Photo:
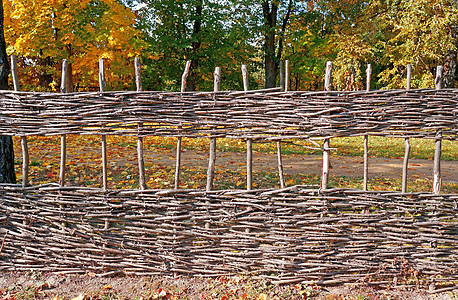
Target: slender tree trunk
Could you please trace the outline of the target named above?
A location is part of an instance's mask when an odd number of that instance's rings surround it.
[[[458,25],[451,28],[451,35],[455,48],[449,50],[444,59],[444,63],[443,88],[455,88],[455,83],[458,79],[457,57],[458,39]]]
[[[196,90],[197,78],[197,74],[198,70],[199,62],[197,54],[201,46],[201,40],[199,36],[201,31],[202,21],[202,14],[203,0],[201,0],[196,4],[195,11],[195,17],[192,36],[193,40],[192,44],[191,65],[189,79],[187,83],[187,87],[186,90],[191,91]]]
[[[276,54],[276,59],[277,71],[278,69],[278,64],[282,59],[283,46],[284,38],[289,20],[292,11],[293,5],[293,0],[289,0],[287,11],[282,21],[281,29],[279,37],[277,55]]]
[[[296,75],[295,90],[298,91],[300,86],[300,77],[298,72]]]
[[[12,137],[10,136],[0,136],[0,183],[16,183],[16,177],[14,167],[14,151]],[[8,77],[10,70],[8,59],[6,52],[6,45],[4,35],[3,22],[4,18],[3,13],[3,2],[1,2],[0,9],[0,90],[8,90]]]
[[[73,86],[72,66],[72,65],[69,61],[67,71],[67,79],[65,89],[66,93],[70,93],[74,91]],[[71,44],[70,44],[66,46],[66,47],[68,58],[69,60],[72,56],[72,48]]]
[[[268,0],[265,0],[262,4],[264,20],[265,29],[264,38],[264,49],[265,71],[265,88],[271,88],[275,87],[276,83],[277,64],[276,60],[275,49],[275,36],[277,13],[278,9],[278,5],[275,0],[273,0],[271,6]]]
[[[72,64],[70,63],[68,63],[67,74],[68,81],[66,83],[66,92],[69,93],[73,92],[74,91],[73,86],[72,66]]]
[[[50,57],[42,58],[43,55],[41,49],[40,52],[40,56],[38,59],[38,63],[39,67],[38,70],[38,74],[39,86],[45,89],[46,90],[48,90],[50,85],[53,80],[53,79],[52,75],[47,72],[46,69],[52,65],[52,62]]]

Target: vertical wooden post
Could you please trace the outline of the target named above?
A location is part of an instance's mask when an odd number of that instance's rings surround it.
[[[325,139],[323,145],[323,161],[322,168],[321,185],[321,189],[327,189],[329,179],[330,159],[330,139]],[[329,61],[328,61],[326,66],[325,85],[325,91],[331,91],[332,87],[332,71],[333,63]]]
[[[435,147],[435,152],[433,170],[433,194],[440,194],[441,184],[441,170],[440,161],[441,157],[442,131],[443,130],[439,129],[436,134]],[[442,89],[443,71],[443,66],[438,66],[436,72],[436,77],[435,84],[436,90]]]
[[[19,81],[18,77],[17,64],[17,58],[15,55],[11,55],[11,68],[13,83],[14,87],[14,91],[19,91],[20,89]]]
[[[327,91],[331,91],[332,89],[332,73],[333,63],[330,61],[328,61],[326,65],[325,81],[324,90]]]
[[[61,154],[60,167],[59,184],[62,188],[65,184],[66,168],[66,155],[67,151],[66,142],[66,136],[64,133],[61,137]],[[60,90],[62,94],[68,92],[67,90],[69,78],[69,69],[68,60],[64,59],[62,63],[62,70],[61,85]],[[63,221],[61,224],[63,232],[67,226],[67,222]],[[65,205],[60,204],[60,208],[63,209],[65,208]]]
[[[253,179],[252,174],[252,141],[251,139],[247,139],[246,143],[247,147],[247,190],[252,190]],[[244,91],[249,91],[248,74],[247,65],[242,65],[241,69],[242,71],[242,75],[243,81]]]
[[[211,191],[213,188],[213,184],[215,172],[216,152],[216,140],[215,136],[210,138],[209,160],[207,172],[207,176],[206,191]],[[214,92],[216,92],[220,91],[221,72],[221,68],[220,67],[216,67],[214,73]]]
[[[277,154],[278,170],[279,174],[280,188],[284,188],[285,186],[284,172],[282,160],[281,145],[281,140],[277,142]],[[286,92],[288,91],[289,73],[289,62],[287,59],[285,62],[284,78],[283,82],[281,86],[282,91]]]
[[[252,149],[252,139],[247,139],[246,143],[247,147],[247,190],[252,190],[253,186],[252,165],[253,158],[252,157],[253,150]]]
[[[29,154],[28,147],[27,136],[21,136],[21,143],[23,163],[22,168],[22,186],[25,187],[28,185],[29,165]],[[11,68],[14,91],[19,91],[20,89],[17,68],[17,58],[15,55],[11,55]]]
[[[181,154],[182,142],[182,138],[183,137],[179,136],[177,141],[176,158],[176,164],[175,177],[174,188],[177,189],[179,188],[180,173],[181,163]],[[186,88],[187,77],[188,77],[190,69],[191,63],[191,61],[187,61],[184,72],[183,71],[181,86],[181,92],[185,92]],[[178,126],[178,130],[182,128],[182,126]]]
[[[284,176],[282,159],[281,146],[281,141],[277,141],[277,151],[278,169],[279,175],[280,187],[283,188],[285,187],[285,183]]]
[[[102,149],[102,182],[103,190],[107,190],[108,186],[107,181],[108,176],[107,171],[107,147],[106,136],[104,132],[104,126],[102,123],[102,132],[101,139],[102,139],[101,143]],[[106,85],[105,76],[105,70],[104,63],[103,59],[99,59],[99,82],[100,92],[105,92]]]
[[[68,79],[67,75],[68,69],[68,61],[67,59],[63,59],[62,63],[62,67],[61,82],[60,91],[61,93],[65,93],[67,92],[66,89]]]
[[[105,92],[106,88],[105,72],[104,61],[103,59],[99,59],[99,88],[100,92]]]
[[[412,69],[411,64],[408,64],[407,67],[406,89],[409,90],[411,89],[411,75]]]
[[[409,138],[405,138],[405,153],[403,163],[402,182],[402,193],[406,193],[407,189],[407,176],[408,164],[410,152],[410,143]]]
[[[22,168],[22,187],[28,186],[29,164],[29,154],[28,147],[27,136],[21,136],[21,143],[23,163]],[[20,88],[19,83],[17,68],[17,59],[15,55],[11,55],[11,68],[14,91],[19,91]],[[25,218],[23,221],[23,225],[27,225],[27,221]],[[27,208],[24,204],[21,209],[26,210]],[[27,252],[27,248],[25,251]]]
[[[289,64],[289,60],[286,60],[285,63],[285,79],[284,90],[286,93],[289,89],[289,68],[290,68]]]
[[[435,89],[438,90],[442,89],[443,73],[443,66],[439,65],[440,66],[437,66],[436,72],[435,85]]]
[[[107,184],[108,179],[107,156],[107,145],[106,136],[104,133],[104,129],[105,125],[103,123],[102,126],[101,144],[102,148],[102,181],[103,189],[105,192],[108,188],[108,182]],[[105,72],[104,61],[103,59],[99,59],[99,86],[100,92],[105,92],[106,87]],[[105,224],[104,228],[107,230],[110,226],[110,223],[108,219],[105,219]]]
[[[23,160],[22,172],[23,176],[22,181],[22,186],[24,187],[28,186],[28,182],[29,182],[28,178],[29,172],[29,157],[28,144],[27,137],[25,136],[21,136],[21,144]]]
[[[108,188],[108,179],[107,146],[106,136],[104,133],[104,129],[105,125],[103,123],[101,127],[102,131],[101,139],[102,153],[102,181],[103,189],[105,192]],[[104,61],[103,59],[99,59],[99,89],[101,93],[105,92],[106,88],[105,70]],[[110,226],[110,221],[107,219],[105,219],[105,227],[104,225],[105,230],[108,230]]]
[[[66,161],[66,135],[64,134],[62,135],[61,136],[61,153],[60,168],[59,183],[60,187],[65,185]],[[61,84],[61,88],[60,86],[61,93],[66,93],[66,90],[68,78],[68,60],[64,59],[62,63],[62,71]]]
[[[363,190],[366,191],[368,190],[368,167],[369,163],[368,159],[369,155],[369,144],[368,146],[369,141],[369,137],[368,135],[364,135],[364,164],[363,169],[364,167],[363,174]]]
[[[135,71],[136,85],[137,91],[141,91],[143,90],[142,86],[141,73],[141,64],[140,59],[139,57],[135,57],[134,61]]]
[[[369,148],[368,144],[369,140],[369,136],[365,134],[364,139],[364,160],[363,181],[363,190],[366,191],[368,190],[368,169],[369,161],[368,163],[369,152]],[[369,92],[370,90],[371,77],[372,71],[371,64],[367,64],[366,75],[366,91]]]
[[[214,76],[214,92],[216,92],[220,91],[221,75],[221,68],[219,67],[215,67]]]
[[[441,185],[441,168],[440,164],[441,154],[441,146],[442,134],[441,130],[438,130],[436,134],[435,147],[434,165],[433,168],[433,192],[434,194],[438,194],[440,193]]]
[[[138,163],[139,173],[139,186],[141,190],[145,190],[147,188],[146,184],[145,167],[144,159],[143,144],[143,139],[141,135],[143,128],[143,122],[139,122],[138,125],[137,148]],[[142,91],[141,72],[141,65],[139,57],[135,57],[134,63],[135,67],[135,71],[136,85],[137,91]]]
[[[407,189],[407,184],[408,166],[410,151],[410,140],[409,138],[405,138],[405,151],[403,163],[402,180],[402,187],[401,189],[402,193],[406,193]],[[406,90],[410,90],[411,86],[411,66],[409,63],[407,66],[407,71]]]
[[[371,81],[372,69],[371,64],[367,64],[366,75],[366,91],[370,91],[371,89]]]
[[[248,91],[249,89],[249,81],[248,74],[247,65],[242,65],[241,67],[243,83],[244,91]]]
[[[282,61],[280,61],[280,71],[279,69],[280,75],[279,73],[280,77],[280,87],[283,92],[285,88],[284,75],[284,62]]]

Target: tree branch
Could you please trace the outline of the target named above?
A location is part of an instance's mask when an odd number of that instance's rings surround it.
[[[287,11],[282,21],[282,25],[281,30],[279,37],[279,45],[277,55],[276,54],[277,60],[277,64],[281,59],[283,48],[283,43],[287,25],[291,15],[293,6],[293,0],[289,0]]]

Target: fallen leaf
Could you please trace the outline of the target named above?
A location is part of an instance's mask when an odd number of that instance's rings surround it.
[[[85,299],[85,295],[84,294],[80,294],[80,295],[76,297],[71,299],[72,300],[84,300]]]
[[[259,294],[256,298],[256,300],[267,300],[267,294],[263,293]]]

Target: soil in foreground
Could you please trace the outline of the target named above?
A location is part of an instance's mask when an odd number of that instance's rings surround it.
[[[413,286],[384,289],[379,289],[365,285],[350,285],[330,287],[310,286],[301,284],[275,285],[266,280],[243,276],[220,277],[216,278],[184,277],[180,276],[175,278],[143,276],[129,276],[99,277],[92,273],[81,275],[45,274],[37,273],[12,273],[2,272],[0,276],[0,299],[6,300],[27,299],[70,299],[74,300],[143,299],[215,299],[219,300],[240,299],[254,299],[258,300],[279,299],[316,299],[331,300],[356,299],[360,300],[401,299],[458,299],[458,291],[434,294]]]

